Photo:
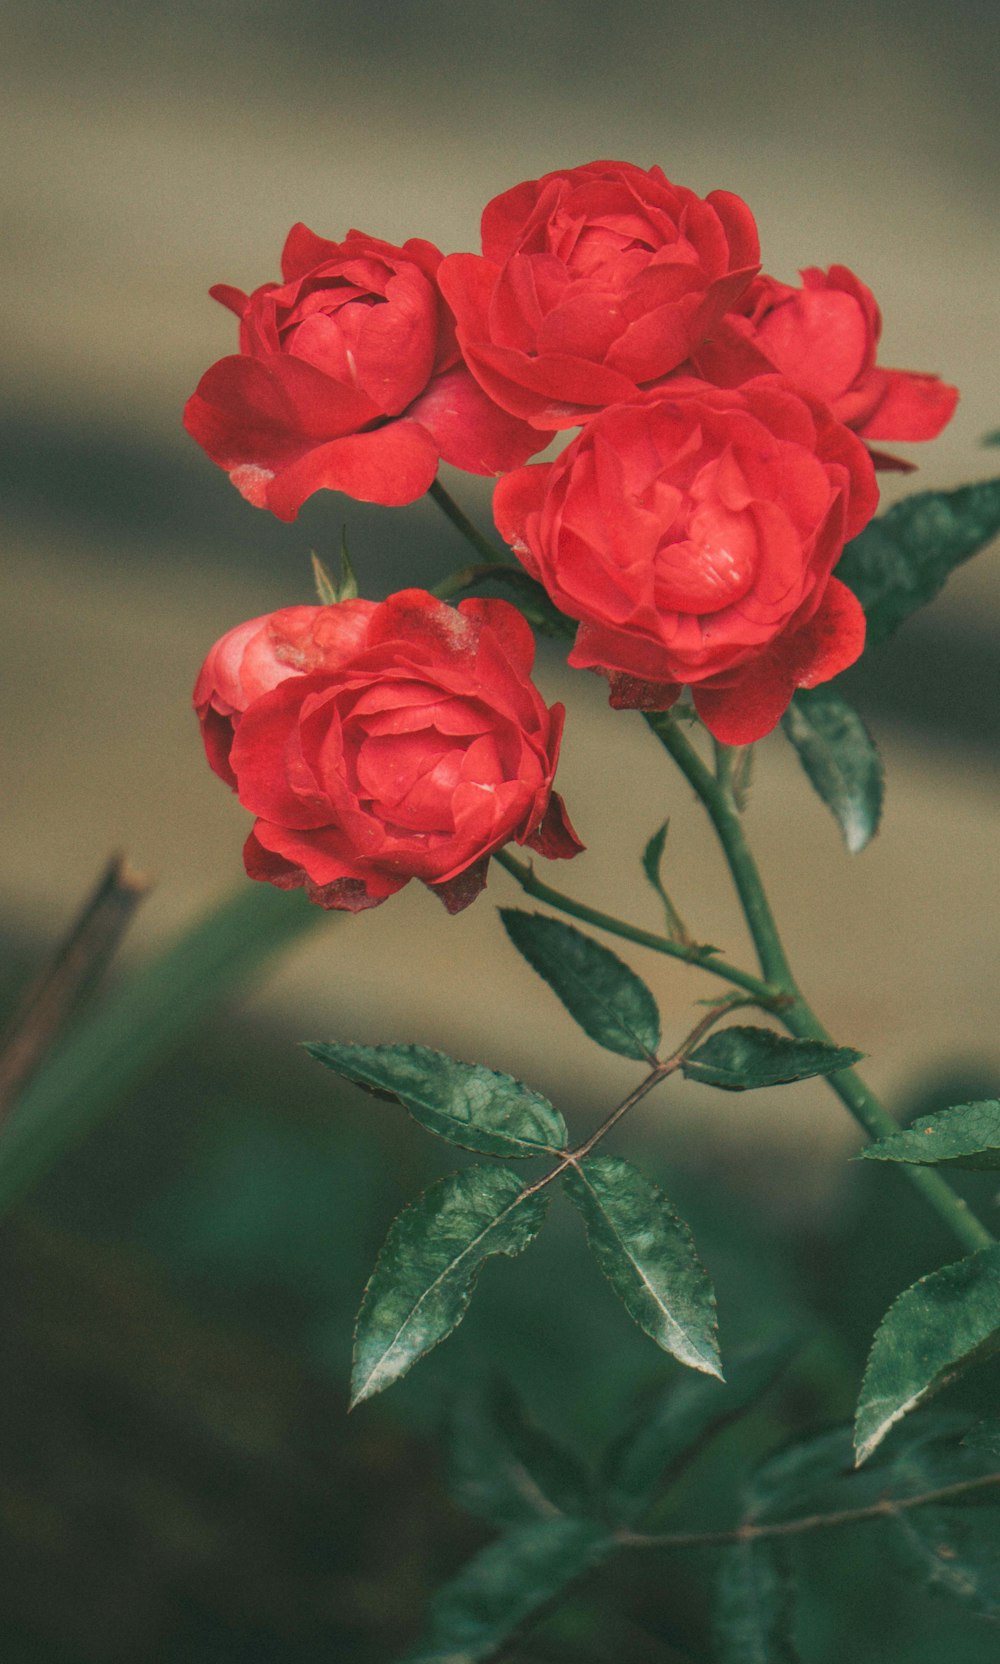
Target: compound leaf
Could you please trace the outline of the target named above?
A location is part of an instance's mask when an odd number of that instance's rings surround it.
[[[824,1042],[783,1037],[768,1029],[754,1026],[731,1026],[717,1031],[683,1062],[682,1071],[686,1078],[726,1090],[739,1091],[788,1083],[834,1072],[856,1063],[862,1055],[851,1048],[837,1047]]]
[[[862,719],[839,694],[828,686],[796,693],[781,722],[816,792],[835,816],[850,853],[860,853],[878,830],[883,804],[883,772],[878,750]]]
[[[526,1197],[518,1176],[507,1168],[476,1165],[440,1179],[394,1220],[364,1295],[356,1326],[351,1406],[388,1387],[418,1359],[452,1332],[464,1316],[483,1260],[494,1254],[517,1255],[530,1243],[544,1222],[545,1192]]]
[[[563,1118],[548,1100],[511,1077],[479,1065],[460,1062],[439,1051],[416,1045],[370,1046],[309,1042],[305,1049],[327,1067],[355,1084],[399,1101],[419,1123],[442,1138],[467,1149],[493,1156],[522,1159],[564,1149],[568,1137]]]
[[[631,1165],[617,1157],[593,1156],[568,1169],[562,1180],[565,1190],[584,1218],[590,1244],[600,1267],[636,1323],[665,1350],[690,1367],[722,1379],[716,1330],[715,1297],[709,1277],[697,1256],[688,1226],[673,1210],[662,1191]]]
[[[502,922],[515,947],[557,995],[576,1022],[596,1042],[619,1055],[653,1062],[660,1039],[660,1020],[655,1000],[644,982],[611,951],[569,925],[544,915],[515,909],[499,909]]]

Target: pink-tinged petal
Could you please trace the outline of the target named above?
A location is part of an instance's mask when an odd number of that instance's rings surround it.
[[[458,606],[459,613],[465,618],[475,621],[480,630],[488,630],[500,645],[506,660],[519,677],[526,680],[531,674],[535,657],[535,640],[531,627],[516,607],[500,598],[476,598],[462,600]]]
[[[443,460],[468,472],[483,475],[497,474],[520,465],[548,444],[555,433],[542,431],[510,414],[490,399],[463,363],[435,376],[406,412],[407,419],[419,422],[428,431]]]
[[[424,590],[413,588],[392,594],[382,603],[370,629],[368,644],[372,648],[399,643],[407,649],[411,665],[429,659],[434,665],[434,683],[439,682],[439,672],[452,661],[470,668],[474,665],[481,627],[476,616],[470,617]],[[468,680],[464,679],[460,687],[469,692]]]
[[[883,381],[883,389],[878,404],[870,417],[857,429],[861,436],[868,439],[898,441],[920,441],[935,438],[953,416],[959,397],[958,390],[932,375],[885,369],[875,372]]]
[[[216,463],[230,471],[244,465],[274,471],[302,456],[309,446],[353,431],[379,416],[376,408],[364,393],[335,381],[307,363],[277,353],[264,359],[234,356],[220,360],[204,374],[184,411],[184,427]]]
[[[553,464],[536,464],[517,469],[501,478],[494,489],[493,500],[494,520],[501,537],[514,551],[532,576],[539,577],[537,561],[530,545],[528,525],[541,510],[552,474]]]
[[[223,284],[212,285],[209,291],[209,296],[234,313],[238,318],[242,318],[247,306],[249,298],[245,292],[232,286]]]
[[[834,577],[829,581],[820,607],[804,627],[777,638],[767,652],[743,666],[726,687],[710,688],[701,683],[693,688],[693,701],[703,722],[722,744],[747,745],[765,736],[777,725],[797,688],[817,686],[842,672],[862,654],[865,637],[865,616],[854,594]]]
[[[267,506],[282,520],[293,521],[305,500],[319,489],[338,490],[357,500],[399,507],[413,502],[428,490],[437,472],[438,452],[426,430],[415,422],[402,420],[370,432],[354,434],[317,447],[277,474],[267,489]]]
[[[531,835],[519,841],[548,859],[570,859],[585,850],[570,821],[561,796],[553,790],[541,823]]]
[[[678,699],[682,690],[681,685],[675,683],[646,681],[617,671],[606,671],[610,689],[609,704],[614,709],[650,711],[663,711],[669,709]]]
[[[209,706],[200,715],[201,734],[207,759],[212,770],[235,791],[237,787],[237,779],[229,761],[234,732],[234,724],[232,716],[224,716]]]
[[[442,883],[427,884],[427,888],[441,900],[449,914],[454,915],[468,907],[476,899],[486,886],[489,863],[489,855],[476,861],[462,872]]]

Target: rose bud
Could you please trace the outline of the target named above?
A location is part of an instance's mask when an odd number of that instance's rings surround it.
[[[779,371],[800,390],[826,402],[836,418],[866,440],[917,441],[935,438],[954,414],[959,391],[933,375],[885,368],[875,364],[883,319],[873,294],[848,268],[834,264],[827,273],[817,268],[803,269],[800,289],[760,275],[714,332],[711,341],[698,348],[692,358],[696,373],[719,386],[735,386],[762,374]],[[876,466],[910,472],[912,464],[873,450]]]
[[[299,223],[290,231],[282,257],[282,284],[267,283],[248,296],[230,286],[218,285],[210,293],[240,317],[239,355],[221,359],[206,372],[185,408],[183,425],[251,503],[293,521],[304,501],[318,489],[335,489],[361,500],[396,506],[414,501],[431,486],[441,458],[471,473],[495,474],[524,462],[549,440],[492,403],[461,362],[451,317],[435,282],[442,255],[432,244],[416,239],[398,247],[354,230],[340,244],[322,239]]]
[[[569,663],[598,670],[610,680],[612,706],[666,710],[689,684],[697,711],[710,731],[725,744],[750,744],[775,727],[796,688],[825,682],[859,657],[864,642],[865,618],[855,596],[831,574],[847,539],[856,535],[872,516],[879,495],[866,448],[818,402],[800,396],[779,377],[766,377],[733,391],[713,389],[611,408],[597,417],[554,462],[521,468],[497,483],[493,506],[498,529],[561,611],[580,622]]]
[[[624,162],[594,162],[517,186],[491,201],[482,217],[482,255],[448,255],[439,273],[442,290],[454,311],[464,358],[488,394],[506,409],[544,429],[573,427],[608,405],[627,400],[683,362],[739,297],[759,267],[759,241],[751,212],[737,196],[717,190],[703,200],[690,190],[671,183],[657,166],[648,171]]]
[[[302,887],[322,907],[356,911],[377,905],[414,878],[421,879],[453,913],[467,906],[484,887],[490,855],[512,839],[552,858],[570,858],[582,850],[553,783],[563,723],[563,706],[547,707],[531,679],[535,639],[518,610],[500,599],[467,599],[456,610],[421,590],[411,588],[378,603],[353,601],[329,607],[294,608],[231,630],[209,654],[194,693],[210,761],[258,818],[244,850],[247,874],[282,888]]]

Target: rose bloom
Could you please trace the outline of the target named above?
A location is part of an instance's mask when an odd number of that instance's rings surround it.
[[[715,190],[705,199],[669,181],[657,166],[647,171],[629,163],[603,161],[549,174],[501,194],[488,205],[482,217],[482,255],[448,255],[439,274],[440,285],[456,316],[459,340],[467,363],[488,394],[511,412],[545,429],[577,426],[599,409],[630,398],[680,365],[706,336],[759,269],[759,242],[752,213],[737,195]]]
[[[441,458],[473,474],[495,474],[517,465],[542,449],[550,436],[531,429],[491,401],[461,362],[452,320],[435,281],[442,255],[431,243],[414,239],[399,247],[354,230],[340,243],[326,241],[299,223],[290,231],[282,257],[282,284],[267,283],[250,294],[221,284],[210,293],[240,317],[239,354],[221,359],[206,372],[184,410],[184,426],[250,502],[291,521],[310,494],[325,488],[389,506],[410,503],[430,488]]]
[[[825,401],[838,419],[865,439],[891,442],[928,440],[937,436],[954,413],[959,392],[933,375],[885,368],[875,363],[883,322],[874,295],[848,268],[834,264],[827,273],[817,268],[803,269],[800,289],[765,275],[758,276],[713,334],[712,340],[698,348],[692,360],[697,373],[717,385],[734,386],[765,373],[779,371],[799,389]],[[910,472],[912,465],[880,452],[872,452],[877,466]]]
[[[326,607],[296,607],[240,625],[212,647],[194,693],[209,762],[258,818],[243,852],[248,876],[286,888],[302,887],[322,907],[356,911],[377,905],[415,876],[429,886],[453,913],[467,906],[484,887],[490,855],[512,839],[552,858],[571,858],[582,849],[553,785],[564,715],[561,704],[548,708],[531,680],[535,639],[519,612],[501,599],[467,599],[454,609],[420,589],[409,589],[378,603],[357,600]]]
[[[613,408],[596,417],[555,462],[522,468],[497,483],[493,506],[498,529],[561,611],[580,622],[569,663],[601,671],[611,683],[611,703],[620,708],[666,709],[689,684],[698,713],[715,737],[728,744],[752,743],[776,725],[796,688],[827,681],[857,658],[864,644],[865,618],[855,596],[831,574],[846,539],[855,536],[872,516],[879,497],[867,449],[818,402],[800,396],[779,377],[766,377],[735,391],[710,389]]]

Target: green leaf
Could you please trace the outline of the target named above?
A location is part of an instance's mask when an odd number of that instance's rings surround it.
[[[793,1640],[794,1591],[791,1578],[773,1542],[749,1540],[724,1551],[716,1580],[712,1614],[714,1654],[718,1664],[798,1664],[800,1657]]]
[[[1000,1418],[989,1418],[977,1423],[965,1433],[962,1441],[963,1445],[1000,1457]]]
[[[918,1120],[913,1126],[899,1131],[859,1152],[859,1158],[882,1161],[951,1166],[966,1169],[1000,1169],[1000,1100],[985,1100],[950,1108]]]
[[[604,1527],[580,1520],[558,1519],[527,1524],[486,1547],[433,1597],[426,1631],[401,1664],[478,1664],[493,1657],[526,1625],[580,1576],[601,1563],[615,1547]]]
[[[898,1421],[966,1368],[1000,1348],[1000,1245],[991,1246],[924,1277],[902,1293],[890,1308],[874,1338],[856,1413],[854,1439],[858,1466],[868,1458]]]
[[[673,1376],[642,1400],[633,1419],[607,1449],[602,1467],[602,1489],[615,1518],[630,1525],[643,1513],[662,1486],[668,1486],[718,1432],[748,1410],[774,1381],[790,1357],[790,1349],[783,1345],[750,1351],[727,1361],[728,1381],[721,1386],[691,1375]]]
[[[614,953],[565,923],[541,914],[502,908],[499,913],[512,943],[557,995],[573,1018],[593,1040],[612,1051],[631,1058],[653,1062],[660,1039],[660,1024],[657,1006],[649,989]]]
[[[457,1501],[468,1510],[503,1528],[562,1515],[587,1515],[593,1506],[590,1481],[575,1457],[530,1420],[519,1400],[507,1383],[494,1382],[488,1391],[465,1393],[453,1412],[449,1430],[450,1486]]]
[[[328,1068],[361,1087],[400,1102],[419,1123],[437,1135],[464,1148],[491,1156],[525,1158],[554,1153],[566,1147],[567,1131],[563,1118],[547,1099],[507,1075],[481,1065],[461,1063],[443,1053],[417,1045],[364,1046],[333,1043],[307,1042],[304,1049]]]
[[[662,863],[670,821],[665,821],[658,831],[651,837],[645,847],[642,858],[643,871],[649,883],[659,897],[665,911],[668,933],[672,940],[689,943],[691,938],[665,887],[662,876]]]
[[[337,588],[328,569],[320,559],[315,551],[310,551],[311,562],[315,587],[319,603],[324,606],[336,604],[338,600]]]
[[[905,1568],[930,1592],[948,1597],[986,1617],[1000,1617],[1000,1484],[986,1484],[949,1499],[891,1512],[892,1545]],[[969,1434],[959,1445],[953,1438],[944,1441],[932,1436],[915,1442],[898,1453],[891,1468],[893,1493],[911,1496],[925,1494],[957,1482],[998,1478],[996,1452],[988,1453],[983,1448],[969,1448]]]
[[[839,1047],[818,1041],[787,1038],[757,1026],[734,1026],[717,1031],[683,1062],[682,1071],[686,1078],[726,1090],[738,1091],[783,1084],[835,1072],[856,1063],[862,1055],[851,1048]]]
[[[562,1180],[565,1190],[584,1218],[591,1247],[603,1272],[635,1321],[655,1342],[685,1365],[722,1379],[716,1330],[715,1299],[711,1282],[695,1251],[689,1228],[671,1207],[662,1191],[631,1165],[616,1157],[592,1156],[567,1171]]]
[[[544,1222],[545,1192],[526,1197],[516,1174],[506,1168],[477,1165],[440,1179],[393,1221],[364,1296],[356,1325],[351,1407],[392,1384],[418,1359],[452,1332],[465,1314],[482,1262],[493,1254],[517,1255],[530,1243]]]
[[[862,719],[840,695],[828,686],[796,693],[782,720],[785,732],[795,748],[806,773],[819,796],[831,810],[840,827],[850,853],[859,853],[878,830],[883,804],[883,771],[878,751]]]
[[[888,638],[911,613],[934,598],[953,569],[987,545],[1000,530],[1000,479],[973,484],[950,492],[926,492],[905,499],[874,521],[846,547],[835,572],[854,592],[866,612],[868,624],[867,639],[869,647]]]
[[[984,435],[981,442],[984,446],[1000,446],[1000,429],[996,429]]]

